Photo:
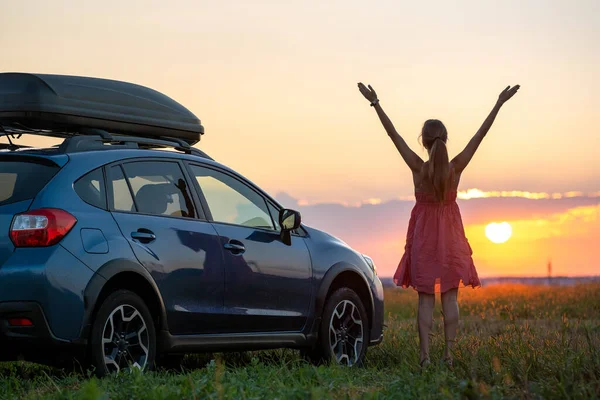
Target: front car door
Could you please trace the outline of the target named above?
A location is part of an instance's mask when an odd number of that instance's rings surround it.
[[[211,223],[206,221],[200,207],[196,207],[197,199],[184,171],[185,166],[176,160],[153,159],[130,162],[109,166],[108,173],[111,212],[123,234],[128,240],[139,262],[150,272],[160,290],[166,308],[168,325],[171,334],[187,334],[218,333],[222,328],[222,314],[224,294],[224,272],[222,266],[222,250],[218,235]]]
[[[225,282],[225,311],[228,316],[230,332],[300,332],[306,323],[310,305],[312,269],[309,253],[303,237],[294,237],[290,246],[281,242],[279,232],[269,210],[275,208],[260,192],[234,175],[221,170],[197,164],[189,164],[190,172],[197,182],[201,201],[205,208],[205,212],[219,234],[224,254]]]

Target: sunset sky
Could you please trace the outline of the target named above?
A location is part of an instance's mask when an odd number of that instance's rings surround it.
[[[384,108],[411,147],[426,158],[416,138],[424,119],[439,118],[448,126],[450,156],[460,151],[479,127],[504,87],[520,83],[522,89],[501,111],[496,122],[462,178],[460,206],[480,276],[543,275],[550,256],[557,275],[591,275],[600,272],[597,249],[600,244],[600,76],[600,4],[597,0],[561,1],[468,1],[446,2],[388,1],[112,1],[0,1],[1,72],[16,71],[83,75],[129,81],[158,89],[186,106],[200,118],[207,131],[199,147],[269,191],[285,205],[301,210],[307,224],[328,230],[374,258],[382,275],[391,276],[402,254],[413,192],[411,175],[356,85],[359,80],[374,86]],[[504,221],[512,224],[513,236],[504,244],[494,244],[484,236],[487,223]]]

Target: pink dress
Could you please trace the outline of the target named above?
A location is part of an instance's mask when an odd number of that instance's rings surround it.
[[[415,192],[416,204],[413,209],[409,223],[404,254],[394,276],[394,283],[405,288],[411,286],[418,291],[432,294],[438,291],[442,292],[462,286],[472,286],[473,288],[481,286],[472,258],[472,250],[465,235],[459,208],[456,202],[457,191],[447,193],[445,201],[441,203],[435,199],[432,194],[421,192]]]

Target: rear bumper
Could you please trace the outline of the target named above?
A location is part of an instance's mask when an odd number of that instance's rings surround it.
[[[35,302],[2,302],[0,305],[0,340],[4,341],[9,340],[32,341],[61,341],[54,337],[50,330],[43,311],[40,305]],[[8,320],[12,318],[24,318],[32,321],[32,326],[11,326]]]
[[[57,338],[66,341],[79,340],[85,308],[83,292],[94,273],[60,245],[55,246],[35,248],[17,248],[0,267],[0,302],[2,314],[21,312],[27,313],[38,319],[43,315],[43,321],[38,321],[34,330],[30,327],[8,327],[0,314],[0,335],[9,337],[32,336],[40,336],[49,331]]]
[[[37,302],[0,302],[0,358],[5,359],[9,359],[20,354],[25,355],[27,359],[35,360],[39,359],[41,360],[50,355],[61,353],[75,353],[83,349],[80,343],[62,340],[54,336],[48,324],[42,308]],[[13,318],[26,319],[32,322],[31,326],[11,326],[9,320]]]

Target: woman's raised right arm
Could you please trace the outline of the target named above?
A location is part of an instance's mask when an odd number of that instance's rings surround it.
[[[504,103],[514,96],[521,86],[517,85],[512,87],[508,86],[499,96],[498,100],[488,116],[479,129],[469,142],[463,151],[456,156],[452,161],[452,165],[457,173],[461,173],[469,163],[484,138],[491,127],[500,109]]]

